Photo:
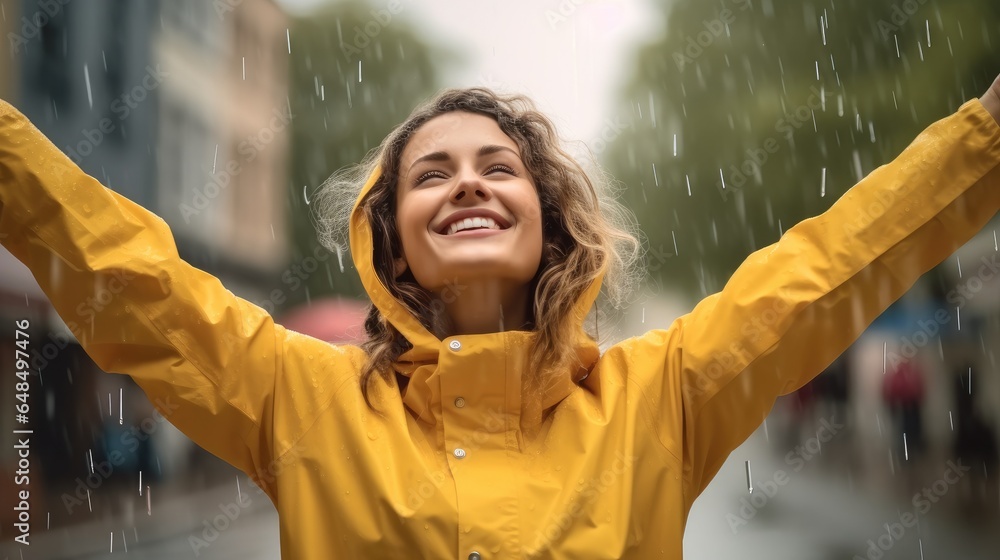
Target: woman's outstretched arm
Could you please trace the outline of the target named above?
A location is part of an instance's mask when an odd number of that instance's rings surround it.
[[[290,335],[260,308],[231,294],[217,279],[180,259],[166,222],[87,176],[12,106],[0,100],[0,242],[29,269],[85,350],[104,371],[130,374],[165,418],[209,451],[251,475],[264,473],[285,449],[288,440],[273,433],[274,412],[288,405],[275,400],[276,389],[289,382],[282,374],[283,346]],[[267,488],[268,478],[260,475],[255,478]]]
[[[881,167],[845,193],[830,209],[789,229],[779,241],[748,256],[721,291],[702,300],[692,312],[678,319],[669,329],[652,331],[629,342],[632,355],[665,357],[646,366],[635,357],[631,377],[638,384],[651,410],[660,442],[682,463],[687,507],[702,492],[730,454],[762,423],[778,396],[797,390],[825,369],[893,302],[903,295],[922,275],[943,261],[986,226],[1000,207],[1000,80],[982,99],[966,102],[958,112],[930,126],[894,161]],[[998,260],[972,264],[971,269],[988,275],[1000,274]]]

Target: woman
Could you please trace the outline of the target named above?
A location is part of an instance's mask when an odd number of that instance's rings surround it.
[[[230,293],[215,279],[180,260],[165,222],[86,176],[8,104],[0,108],[0,239],[30,269],[66,323],[78,323],[76,307],[100,286],[117,282],[116,296],[74,334],[102,369],[130,374],[170,421],[202,446],[252,476],[278,507],[283,555],[288,558],[681,558],[683,527],[692,504],[736,447],[762,422],[778,396],[799,389],[843,352],[868,324],[922,275],[978,232],[1000,208],[1000,79],[987,94],[927,129],[901,156],[854,187],[826,212],[787,231],[780,241],[750,255],[725,287],[672,324],[614,345],[602,355],[582,326],[606,276],[619,282],[631,261],[632,239],[602,207],[584,171],[559,150],[551,124],[522,98],[503,98],[481,89],[446,91],[411,115],[359,169],[365,180],[348,211],[351,254],[373,304],[365,347],[335,346],[284,329],[262,310]],[[347,174],[334,177],[323,196],[326,211],[336,204]],[[333,215],[321,219],[327,240]]]

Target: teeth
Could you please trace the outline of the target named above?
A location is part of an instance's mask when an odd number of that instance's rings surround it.
[[[475,217],[456,221],[449,226],[448,235],[451,235],[460,231],[477,228],[501,229],[492,218],[484,217]]]

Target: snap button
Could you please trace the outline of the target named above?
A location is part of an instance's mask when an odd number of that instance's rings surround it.
[[[449,347],[453,350],[456,351],[460,349],[461,349],[461,342],[457,340],[453,340],[449,343]]]
[[[482,557],[480,553],[476,551],[474,551],[469,554],[468,559],[469,560],[482,560]]]
[[[454,402],[454,405],[458,408],[463,408],[465,405],[465,399],[461,397],[457,397]]]
[[[454,451],[454,456],[458,459],[462,459],[462,458],[466,457],[466,452],[464,449],[460,448],[456,448]]]

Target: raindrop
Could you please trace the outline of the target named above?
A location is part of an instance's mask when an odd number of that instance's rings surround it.
[[[286,39],[288,47],[288,53],[291,54],[290,39],[290,32],[288,28],[286,28]]]
[[[959,278],[961,279],[962,277],[962,269],[961,264],[960,257],[957,256],[956,258],[958,273]]]
[[[310,202],[308,198],[307,191],[308,186],[304,184],[303,190],[303,194],[305,201],[305,202],[309,206]]]
[[[751,469],[750,460],[745,460],[746,474],[746,480],[748,488],[749,493],[753,492],[752,480],[751,475]]]
[[[87,64],[84,64],[85,83],[86,85],[88,100],[89,107],[93,110],[93,102],[92,93],[89,74],[89,70]]]
[[[218,148],[218,144],[216,144],[215,148],[215,152],[213,160],[213,169],[212,173],[214,174],[216,171],[217,164]]]
[[[825,168],[822,168],[821,189],[821,197],[825,197],[826,184],[827,174],[827,168],[823,167]]]
[[[246,78],[246,72],[245,57],[246,56],[242,57],[242,78],[245,82]]]

